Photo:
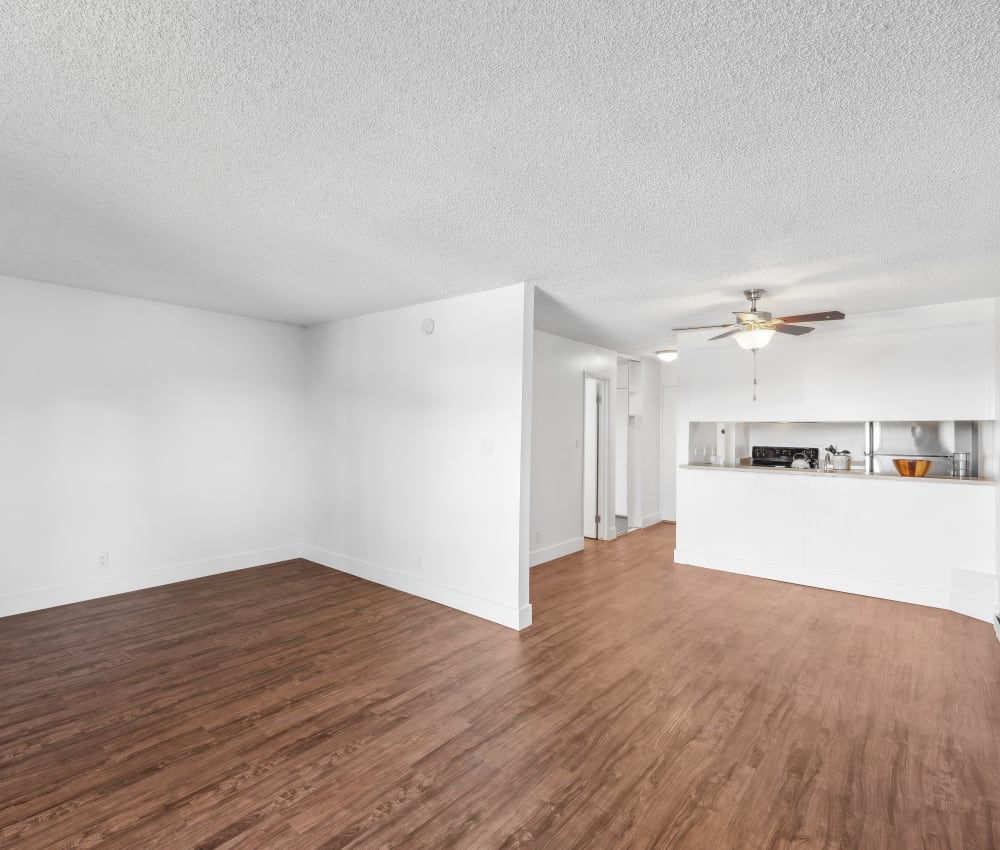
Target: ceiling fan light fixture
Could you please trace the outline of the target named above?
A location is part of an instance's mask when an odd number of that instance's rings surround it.
[[[775,329],[765,328],[755,328],[742,331],[734,335],[733,338],[742,349],[747,350],[755,351],[764,347],[768,344],[775,333]]]
[[[668,349],[666,350],[659,350],[655,352],[656,356],[662,361],[667,362],[672,362],[677,360],[678,354],[677,350],[673,349]]]

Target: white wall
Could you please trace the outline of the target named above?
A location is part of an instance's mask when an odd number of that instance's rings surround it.
[[[305,555],[315,561],[514,627],[530,625],[527,566],[527,487],[530,452],[531,357],[534,290],[528,285],[521,285],[345,320],[307,330],[307,481]],[[429,337],[420,331],[424,318],[434,319],[435,331]]]
[[[606,378],[609,382],[611,406],[615,406],[617,356],[616,352],[535,330],[534,335],[534,353],[531,490],[531,564],[538,564],[583,549],[583,473],[584,373]],[[604,505],[604,517],[613,516],[613,503]],[[608,480],[606,491],[613,496],[615,483]],[[614,424],[614,410],[609,410],[608,422]],[[609,447],[614,447],[614,434],[609,434]],[[613,528],[613,522],[606,522],[605,528]],[[613,462],[608,471],[613,475]]]
[[[997,557],[995,564],[996,593],[994,595],[994,606],[993,617],[998,639],[1000,639],[1000,498],[996,498],[994,520],[994,544]],[[991,456],[986,464],[986,474],[1000,480],[1000,428],[994,420],[992,431],[992,445],[990,449]],[[995,337],[992,358],[993,388],[992,393],[994,400],[1000,398],[1000,337]],[[1000,298],[993,299],[993,315],[995,328],[1000,335]]]
[[[996,299],[979,300],[849,316],[845,320],[818,324],[814,332],[802,337],[777,336],[758,354],[759,401],[752,402],[752,356],[730,340],[708,341],[704,332],[686,332],[680,335],[678,369],[677,457],[685,463],[691,456],[689,422],[831,422],[959,420],[995,420],[997,391],[995,362],[998,321]]]
[[[638,440],[640,525],[646,527],[661,521],[661,436],[660,361],[653,358],[641,358],[639,366],[640,378],[641,406],[636,423],[633,427]]]
[[[828,422],[788,423],[751,423],[745,430],[746,450],[753,446],[807,447],[819,449],[819,461],[822,463],[827,445],[832,445],[839,451],[851,451],[851,464],[864,469],[864,460],[866,426],[865,422]]]
[[[677,445],[676,431],[677,425],[677,375],[676,362],[659,362],[659,388],[661,408],[660,432],[661,436],[660,512],[662,521],[676,521],[677,511],[677,497],[676,486],[678,458],[676,449]]]
[[[0,616],[296,557],[301,534],[304,329],[83,290],[0,277],[0,538],[3,542],[3,564],[0,570]],[[108,552],[107,567],[98,566],[101,552]]]
[[[813,332],[798,338],[779,334],[757,355],[758,401],[752,401],[753,356],[728,339],[709,342],[705,331],[680,333],[678,369],[688,393],[685,417],[693,421],[780,422],[894,420],[988,420],[996,418],[992,366],[996,328],[992,298],[887,312],[851,315],[842,321],[817,323]]]

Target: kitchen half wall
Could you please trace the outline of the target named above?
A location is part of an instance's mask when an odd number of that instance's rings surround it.
[[[801,474],[795,472],[700,468],[696,465],[679,470],[677,561],[819,587],[942,607],[990,621],[997,606],[997,502],[994,482],[964,482]],[[692,458],[691,422],[747,422],[755,444],[783,423],[860,423],[866,421],[977,420],[996,440],[997,354],[997,299],[979,300],[855,316],[818,326],[812,334],[797,338],[778,336],[757,356],[758,400],[753,402],[753,355],[727,340],[708,342],[706,332],[683,333],[679,344],[677,458]],[[995,479],[996,445],[991,445],[983,473]]]

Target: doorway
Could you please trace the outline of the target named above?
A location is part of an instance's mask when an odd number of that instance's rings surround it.
[[[608,539],[606,509],[606,481],[608,433],[608,379],[586,374],[584,380],[583,488],[583,537],[594,539]]]

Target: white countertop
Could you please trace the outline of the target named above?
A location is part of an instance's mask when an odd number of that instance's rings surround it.
[[[908,477],[899,475],[882,473],[866,475],[863,470],[855,469],[848,471],[826,471],[819,469],[795,469],[778,467],[746,466],[722,466],[707,464],[685,464],[678,467],[682,469],[759,474],[771,474],[828,478],[845,478],[861,480],[877,480],[982,486],[997,486],[994,480],[982,478],[967,478],[963,479],[948,477]]]

